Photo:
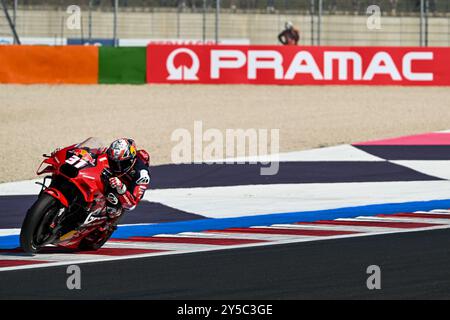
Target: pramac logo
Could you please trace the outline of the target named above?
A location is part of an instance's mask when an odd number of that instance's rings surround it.
[[[197,74],[199,70],[200,64],[199,58],[196,53],[189,49],[185,48],[180,48],[171,52],[167,59],[166,63],[166,67],[169,74],[166,80],[198,80]],[[176,57],[181,54],[185,54],[189,55],[192,62],[191,66],[189,67],[185,65],[180,65],[179,67],[175,67],[174,61]]]
[[[443,85],[450,86],[450,65],[448,61],[450,48],[379,47],[340,47],[328,46],[324,47],[260,46],[225,45],[184,45],[180,46],[170,45],[156,45],[150,44],[147,51],[147,82],[152,83],[242,84],[321,85],[423,85]]]

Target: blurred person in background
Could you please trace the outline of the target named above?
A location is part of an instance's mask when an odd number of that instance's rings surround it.
[[[416,0],[415,3],[414,7],[414,11],[420,12],[421,6],[421,0]]]
[[[391,15],[396,15],[396,11],[398,2],[398,0],[392,0],[388,1],[390,2],[391,11]]]
[[[334,14],[336,10],[337,6],[337,1],[335,0],[330,0],[329,3],[328,8],[329,14]]]
[[[237,0],[231,0],[230,3],[230,9],[233,11],[231,12],[236,12],[237,8]]]
[[[193,10],[197,9],[196,8],[196,1],[194,0],[178,0],[177,3],[177,7],[185,8],[189,8],[189,7]]]
[[[285,24],[285,28],[278,36],[278,40],[284,45],[297,45],[300,39],[299,31],[293,26],[292,22],[288,21]]]
[[[429,7],[429,12],[430,12],[434,15],[432,16],[436,16],[436,1],[434,0],[429,0],[429,5],[428,3]]]
[[[266,9],[268,13],[274,13],[275,11],[275,7],[274,0],[268,0],[267,3],[267,7]]]
[[[360,8],[361,2],[360,0],[352,0],[352,4],[354,15],[356,15],[360,12]]]

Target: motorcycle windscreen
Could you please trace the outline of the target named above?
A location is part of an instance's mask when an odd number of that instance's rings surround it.
[[[97,155],[105,152],[107,148],[106,144],[99,138],[95,137],[91,137],[76,145],[76,148],[88,148],[90,152]]]

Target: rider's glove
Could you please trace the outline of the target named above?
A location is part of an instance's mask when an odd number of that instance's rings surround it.
[[[117,193],[121,195],[125,193],[126,191],[126,187],[120,179],[116,177],[113,177],[109,179],[109,182],[111,187],[116,189]]]

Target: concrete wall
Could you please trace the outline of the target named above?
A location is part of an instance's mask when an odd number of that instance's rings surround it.
[[[382,17],[381,24],[381,30],[367,30],[365,16],[338,15],[322,16],[322,30],[321,45],[378,45],[401,46],[419,46],[419,34],[420,26],[418,17]],[[202,14],[198,13],[154,12],[120,12],[118,19],[118,38],[170,38],[201,39],[203,35],[202,20]],[[220,19],[220,38],[249,38],[252,44],[277,44],[277,33],[282,29],[286,19],[291,21],[301,30],[301,43],[307,45],[311,44],[311,16],[288,16],[276,14],[244,14],[222,13]],[[88,38],[88,14],[84,11],[82,15],[83,26],[82,30],[68,30],[65,25],[65,19],[68,15],[63,11],[54,11],[18,10],[17,29],[20,36],[25,37],[78,37],[83,36]],[[450,46],[450,18],[429,18],[429,45],[436,46]],[[111,38],[113,34],[113,14],[109,12],[94,11],[92,15],[92,37]],[[215,27],[214,14],[207,14],[207,26],[206,37],[213,39]]]

